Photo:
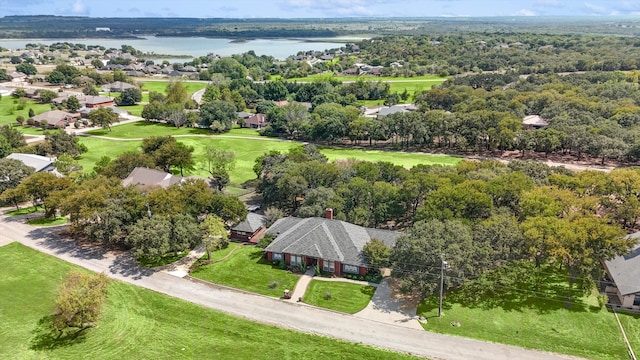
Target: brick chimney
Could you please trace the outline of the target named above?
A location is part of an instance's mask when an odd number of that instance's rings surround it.
[[[331,208],[326,208],[325,211],[325,218],[328,219],[333,219],[333,209]]]

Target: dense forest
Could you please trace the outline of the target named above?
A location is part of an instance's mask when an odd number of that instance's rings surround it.
[[[405,234],[399,239],[388,260],[393,263],[393,275],[402,279],[407,289],[420,290],[428,293],[437,287],[431,272],[441,266],[439,254],[444,253],[457,266],[448,280],[452,286],[514,261],[527,260],[538,265],[547,262],[564,265],[571,285],[574,281],[584,290],[592,288],[592,280],[600,280],[602,275],[599,260],[626,251],[632,240],[622,239],[623,229],[633,229],[640,215],[640,205],[636,195],[640,189],[640,172],[636,169],[618,169],[608,173],[589,171],[577,173],[531,161],[516,161],[506,165],[496,161],[463,162],[456,166],[416,166],[410,169],[384,162],[343,161],[331,163],[311,145],[294,149],[287,153],[272,152],[257,159],[254,169],[258,177],[258,188],[268,206],[267,216],[274,217],[290,214],[300,217],[322,217],[327,206],[333,208],[335,218],[367,227],[402,229]]]

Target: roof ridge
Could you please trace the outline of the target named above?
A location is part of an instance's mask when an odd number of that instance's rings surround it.
[[[332,233],[327,225],[328,221],[328,219],[324,219],[321,223],[321,225],[326,233],[328,237],[329,242],[330,242],[337,254],[340,261],[344,261],[344,255],[340,249]],[[348,233],[346,234],[350,237]]]

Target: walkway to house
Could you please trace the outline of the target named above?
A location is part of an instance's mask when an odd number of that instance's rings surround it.
[[[393,279],[385,278],[378,286],[374,295],[366,308],[355,314],[354,316],[389,324],[415,329],[424,330],[419,322],[416,314],[417,304],[417,300],[397,294],[393,290]]]
[[[189,269],[193,263],[194,263],[199,259],[206,254],[206,250],[205,245],[201,244],[189,252],[186,256],[179,260],[171,264],[156,268],[153,270],[160,270],[165,272],[171,275],[182,278],[189,274]]]
[[[311,266],[299,279],[297,282],[289,300],[290,301],[296,302],[303,297],[309,285],[315,274],[315,269]]]
[[[381,284],[364,281],[355,280],[351,279],[335,277],[324,277],[318,276],[314,278],[315,280],[331,282],[343,282],[352,283],[365,286],[370,286],[378,288],[377,287]]]

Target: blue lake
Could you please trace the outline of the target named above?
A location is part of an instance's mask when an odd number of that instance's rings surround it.
[[[354,42],[353,38],[318,39],[313,41],[298,39],[257,39],[244,42],[233,42],[229,39],[193,37],[160,37],[148,36],[141,39],[0,39],[0,46],[13,50],[22,49],[29,43],[39,43],[49,45],[58,42],[78,43],[88,45],[99,45],[109,48],[119,48],[123,45],[129,45],[144,52],[166,55],[189,55],[195,57],[206,55],[210,53],[225,56],[247,52],[252,50],[258,55],[269,55],[282,60],[301,51],[322,51],[333,48],[339,48],[349,42]],[[179,58],[178,62],[188,61]]]

